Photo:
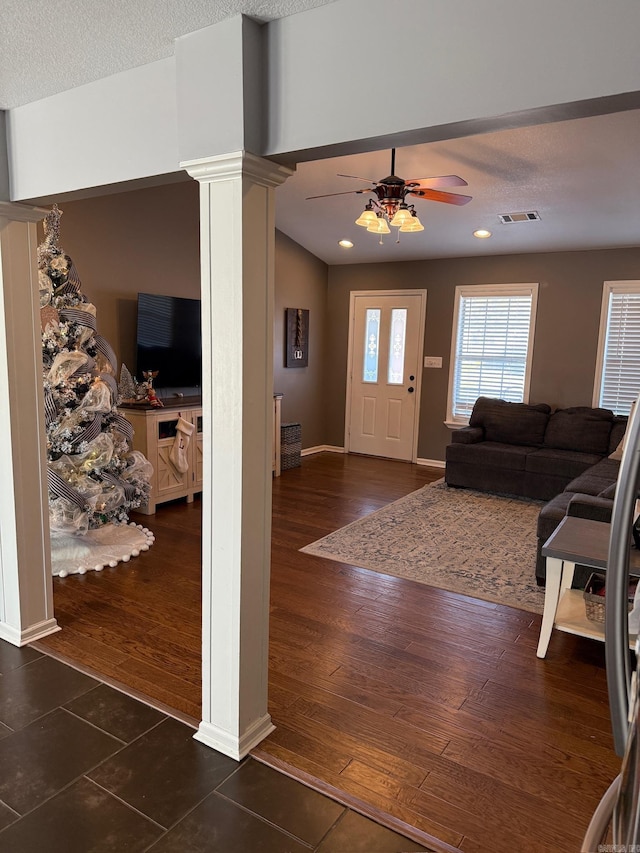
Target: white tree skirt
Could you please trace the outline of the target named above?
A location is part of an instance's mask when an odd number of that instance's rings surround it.
[[[91,530],[85,536],[61,535],[52,535],[51,540],[52,572],[54,576],[65,577],[69,574],[84,574],[88,571],[100,571],[106,567],[114,567],[120,562],[128,562],[131,557],[138,556],[141,551],[147,551],[155,539],[153,533],[143,526],[132,523],[125,525],[110,524]]]

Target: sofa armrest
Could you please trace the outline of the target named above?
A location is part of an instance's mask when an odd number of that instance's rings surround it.
[[[596,496],[578,493],[570,500],[567,510],[567,515],[603,522],[610,523],[613,506],[613,500]]]
[[[480,427],[463,427],[452,432],[452,443],[457,443],[470,444],[482,441],[484,436],[484,430]]]

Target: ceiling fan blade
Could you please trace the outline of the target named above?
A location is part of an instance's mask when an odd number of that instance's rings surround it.
[[[428,177],[417,179],[411,179],[406,181],[407,186],[412,187],[421,187],[425,184],[425,188],[435,188],[451,186],[468,186],[467,182],[463,179],[456,175],[449,175],[445,176]]]
[[[375,191],[371,189],[361,189],[359,190],[355,190],[332,193],[312,196],[310,197],[306,197],[306,200],[314,199],[318,198],[334,196],[346,194],[353,194],[372,193]]]
[[[420,198],[457,205],[463,205],[472,200],[471,196],[445,192],[426,188],[421,189],[411,190],[407,193]]]
[[[337,177],[342,177],[355,179],[365,181],[374,185],[377,183],[375,180],[367,179],[359,176],[347,175],[338,173]]]

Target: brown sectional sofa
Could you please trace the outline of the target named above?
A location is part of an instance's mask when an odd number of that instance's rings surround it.
[[[627,418],[616,416],[610,410],[586,407],[551,410],[548,404],[529,405],[479,397],[474,407],[468,426],[452,432],[452,441],[446,451],[445,479],[448,485],[526,497],[547,501],[541,510],[538,522],[538,549],[536,572],[537,583],[544,583],[545,563],[539,549],[566,514],[609,521],[619,466],[619,446],[625,433]],[[581,581],[583,572],[576,571],[576,580]]]

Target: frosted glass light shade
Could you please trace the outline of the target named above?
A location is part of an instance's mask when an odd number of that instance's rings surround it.
[[[400,227],[400,231],[406,233],[413,233],[423,231],[424,227],[421,223],[417,216],[411,216],[411,220],[405,224]]]
[[[388,224],[386,220],[383,216],[377,217],[377,222],[370,225],[367,229],[368,232],[379,234],[386,234],[390,233],[390,229]]]
[[[410,212],[406,207],[400,207],[395,214],[393,218],[390,223],[391,226],[396,227],[401,227],[406,224],[410,224],[413,217]]]
[[[358,219],[355,220],[355,224],[365,227],[373,226],[377,225],[377,214],[371,208],[366,208],[360,215]]]

